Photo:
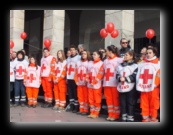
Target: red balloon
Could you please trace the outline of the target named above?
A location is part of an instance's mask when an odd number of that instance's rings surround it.
[[[150,39],[154,37],[155,33],[156,32],[152,29],[148,29],[146,32],[146,37]]]
[[[24,39],[27,37],[27,34],[24,32],[22,32],[20,36],[23,40]]]
[[[14,43],[11,39],[10,41],[10,48],[11,50],[14,46]]]
[[[52,42],[48,39],[45,39],[44,42],[45,47],[48,48],[50,47],[51,43]]]
[[[111,37],[114,38],[116,38],[119,34],[118,30],[116,29],[115,28],[111,34]]]
[[[106,26],[107,32],[112,33],[114,29],[114,24],[112,22],[108,22],[110,23],[107,23],[107,28]]]
[[[104,28],[103,27],[100,31],[100,34],[102,38],[108,37],[107,36],[108,34],[106,29]]]

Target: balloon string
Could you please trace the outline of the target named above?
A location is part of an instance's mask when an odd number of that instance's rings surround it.
[[[32,46],[34,45],[28,44],[24,42],[24,44],[25,44],[34,48],[38,49],[39,50],[43,50],[37,47]]]

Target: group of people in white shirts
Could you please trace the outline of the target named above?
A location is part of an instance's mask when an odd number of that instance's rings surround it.
[[[43,56],[41,59],[41,66],[37,65],[36,58],[31,56],[28,63],[25,59],[25,54],[21,51],[17,51],[17,58],[13,61],[10,60],[10,90],[12,93],[12,85],[14,85],[14,106],[25,106],[26,100],[29,107],[37,108],[37,101],[40,85],[42,85],[44,93],[44,101],[43,108],[48,108],[50,107],[54,110],[60,110],[71,111],[76,114],[83,115],[94,119],[99,117],[102,101],[102,97],[104,93],[106,101],[108,114],[107,121],[115,121],[120,119],[124,122],[135,122],[135,114],[136,92],[140,92],[140,105],[142,118],[142,122],[158,122],[158,111],[160,108],[160,63],[157,57],[157,50],[153,47],[147,48],[147,53],[143,61],[138,64],[135,60],[135,52],[131,49],[124,53],[124,58],[119,57],[119,49],[114,45],[110,45],[106,47],[106,59],[102,61],[102,51],[93,51],[92,56],[88,50],[82,50],[79,55],[76,47],[72,45],[69,50],[71,54],[66,60],[64,50],[57,50],[57,57],[52,56],[48,48],[43,48]],[[67,92],[68,94],[69,105],[67,105],[66,96]],[[11,96],[10,101],[13,100]],[[53,105],[53,100],[55,101]]]

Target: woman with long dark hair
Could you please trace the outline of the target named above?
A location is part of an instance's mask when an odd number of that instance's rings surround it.
[[[119,55],[119,51],[117,47],[113,45],[111,45],[106,48],[107,59],[104,60],[104,72],[105,72],[103,80],[104,94],[105,96],[108,109],[108,117],[105,119],[109,121],[114,121],[119,119],[120,114],[119,99],[119,92],[117,90],[116,70],[117,66],[123,61],[123,58],[120,58]]]
[[[141,114],[143,119],[142,122],[158,122],[158,111],[160,107],[160,64],[159,60],[157,56],[157,49],[153,47],[147,48],[146,60],[145,58],[144,62],[138,64],[138,70],[136,78],[136,89],[141,92],[140,101],[140,106],[142,110]]]
[[[117,71],[116,78],[118,80],[118,84],[117,89],[119,91],[120,95],[120,110],[123,123],[124,122],[133,122],[134,120],[134,109],[136,101],[136,92],[137,92],[135,88],[136,85],[135,85],[137,69],[138,69],[137,66],[135,58],[135,52],[132,50],[130,50],[126,52],[124,56],[124,61],[117,67]]]
[[[29,109],[31,107],[35,108],[37,106],[37,102],[39,90],[39,88],[41,84],[41,80],[40,73],[41,69],[40,66],[38,66],[37,62],[35,57],[31,56],[30,56],[28,68],[26,71],[24,78],[24,84],[26,88],[26,93],[28,101],[28,105]]]
[[[88,94],[90,110],[90,115],[88,115],[88,118],[97,118],[99,116],[101,108],[102,94],[102,81],[104,73],[103,64],[102,59],[101,61],[102,55],[102,53],[98,51],[94,51],[92,57],[93,55],[93,61],[90,61],[87,68],[88,72],[86,78],[88,90],[89,93]]]

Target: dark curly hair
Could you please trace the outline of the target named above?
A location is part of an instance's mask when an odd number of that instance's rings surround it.
[[[21,51],[21,50],[17,52],[17,58],[18,60],[18,55],[21,54],[22,56],[22,60],[26,59],[25,58],[25,55],[23,51]]]

